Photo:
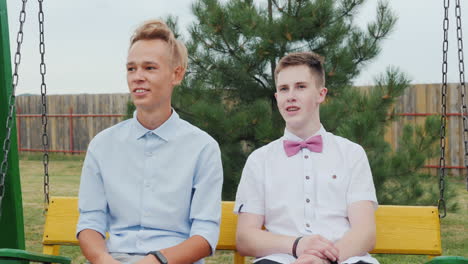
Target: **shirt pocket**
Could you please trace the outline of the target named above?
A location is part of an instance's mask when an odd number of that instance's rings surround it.
[[[347,175],[343,169],[330,169],[319,172],[317,179],[317,193],[318,195],[317,200],[319,207],[334,211],[338,214],[346,214],[346,204],[347,206],[346,196],[348,184]]]

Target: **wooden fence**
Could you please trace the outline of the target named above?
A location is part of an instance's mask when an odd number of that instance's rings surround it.
[[[49,146],[50,152],[77,153],[84,153],[90,141],[98,132],[123,120],[127,107],[127,103],[130,99],[129,94],[81,94],[77,95],[51,95],[47,97],[48,113],[48,124]],[[20,151],[42,151],[42,122],[41,113],[42,109],[41,96],[18,96],[16,100],[17,112],[17,117],[18,145]]]
[[[106,94],[92,95],[83,94],[79,95],[54,95],[48,96],[48,128],[50,137],[49,142],[51,152],[80,153],[85,152],[89,141],[100,131],[121,121],[126,111],[127,102],[130,98],[128,94]],[[398,146],[404,124],[422,125],[427,117],[431,115],[439,115],[441,110],[440,99],[441,84],[418,84],[410,87],[395,105],[395,112],[401,117],[392,123],[385,136],[386,140],[396,149]],[[448,88],[447,103],[447,141],[446,167],[450,169],[450,173],[457,175],[463,173],[464,167],[464,157],[461,108],[461,98],[459,89],[456,84],[450,84]],[[20,151],[41,151],[41,97],[37,96],[17,96],[17,111],[18,139]],[[436,172],[439,162],[437,158],[428,161],[426,167],[431,168],[431,172]]]
[[[386,135],[386,139],[394,148],[398,148],[398,140],[401,136],[404,124],[423,125],[428,116],[436,115],[440,120],[441,108],[441,84],[417,84],[409,88],[399,100],[395,107],[396,112],[400,117],[391,126]],[[446,168],[450,169],[450,173],[456,175],[463,174],[464,167],[463,126],[461,108],[462,103],[459,84],[448,84],[448,89],[446,105],[447,118],[446,131],[446,164]],[[427,161],[425,166],[434,170],[439,168],[439,157]]]

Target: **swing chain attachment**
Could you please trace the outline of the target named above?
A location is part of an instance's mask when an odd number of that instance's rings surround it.
[[[440,141],[440,149],[439,172],[439,185],[440,197],[438,203],[439,218],[444,218],[446,215],[446,205],[444,197],[445,185],[445,145],[447,113],[446,109],[447,91],[447,72],[448,66],[447,62],[448,42],[448,37],[449,21],[448,14],[449,4],[449,0],[444,0],[444,12],[443,29],[444,33],[443,48],[442,78],[441,97],[442,104],[441,105],[441,118]]]
[[[27,0],[22,0],[22,8],[19,17],[19,21],[20,23],[16,41],[17,42],[17,46],[14,58],[14,72],[12,78],[12,92],[9,99],[9,105],[8,115],[6,121],[6,128],[7,132],[3,144],[3,159],[0,168],[0,218],[1,216],[2,201],[6,191],[5,188],[5,182],[6,176],[8,169],[8,158],[11,145],[11,132],[13,124],[13,118],[15,106],[15,94],[18,83],[19,78],[18,71],[21,60],[21,48],[23,40],[23,28],[26,18],[26,6]]]
[[[466,90],[464,70],[463,40],[462,35],[462,30],[461,11],[460,0],[456,0],[456,6],[455,10],[457,29],[458,58],[459,62],[459,78],[460,82],[461,102],[461,110],[463,126],[464,153],[464,162],[466,169],[466,188],[468,192],[468,114],[466,102]]]
[[[43,0],[38,0],[39,6],[38,21],[39,19],[39,39],[40,41],[39,48],[41,60],[40,67],[41,80],[42,80],[40,88],[41,88],[42,115],[41,117],[43,133],[42,134],[43,155],[44,177],[44,212],[46,212],[48,207],[49,201],[49,175],[48,171],[49,157],[48,151],[49,145],[49,138],[47,132],[48,119],[47,114],[47,87],[45,82],[46,66],[44,57],[45,53],[44,32],[44,25]]]

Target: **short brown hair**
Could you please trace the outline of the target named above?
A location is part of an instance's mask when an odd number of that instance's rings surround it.
[[[164,41],[169,44],[171,51],[173,65],[180,66],[184,69],[187,69],[188,59],[188,55],[186,46],[180,40],[176,39],[171,29],[167,25],[167,24],[160,20],[148,20],[141,24],[135,31],[133,35],[130,40],[130,47],[136,42],[140,40],[152,40],[159,39]]]
[[[277,65],[274,73],[275,81],[277,80],[278,75],[280,71],[288,67],[293,66],[297,66],[304,65],[308,67],[313,75],[317,76],[316,84],[320,87],[325,87],[325,73],[323,65],[324,63],[324,58],[316,53],[310,52],[298,52],[296,53],[291,53],[281,58]]]

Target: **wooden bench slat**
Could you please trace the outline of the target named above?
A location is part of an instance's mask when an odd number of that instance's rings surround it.
[[[221,232],[220,233],[217,249],[224,250],[236,250],[236,235],[237,219],[237,215],[233,213],[234,202],[222,202],[222,215],[220,227]]]
[[[442,255],[440,231],[440,223],[438,215],[438,211],[436,207],[428,206],[398,206],[384,205],[379,207],[376,213],[377,243],[372,253],[422,254],[427,255]]]
[[[51,197],[44,228],[43,241],[43,245],[78,245],[78,241],[75,236],[77,222],[79,217],[78,208],[78,197]]]
[[[440,233],[440,223],[437,208],[428,206],[385,206],[379,206],[376,215],[377,240],[375,249],[370,253],[415,254],[438,256],[442,253]],[[51,254],[58,254],[58,249],[60,245],[79,245],[75,235],[76,226],[78,218],[78,201],[77,197],[52,197],[49,207],[45,224],[43,237],[44,253]],[[244,258],[237,253],[236,248],[236,237],[237,215],[233,213],[234,202],[226,201],[222,203],[222,215],[219,240],[217,249],[222,250],[235,250],[235,256],[234,260],[236,264],[244,263]]]

